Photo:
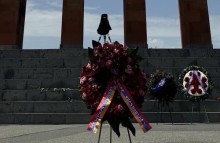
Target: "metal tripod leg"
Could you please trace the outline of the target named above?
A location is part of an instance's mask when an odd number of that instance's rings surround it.
[[[154,101],[154,105],[153,109],[156,109],[156,106],[157,100]],[[156,118],[157,116],[157,121],[156,119],[158,125],[158,112],[159,108],[157,111]]]
[[[198,105],[199,117],[199,122],[201,122],[201,110],[200,105],[200,101],[198,101]]]
[[[101,38],[101,37],[100,35],[98,42],[100,42]]]
[[[169,104],[168,102],[167,105],[169,111],[170,117],[172,124],[173,126],[173,120],[172,115]]]
[[[203,100],[203,105],[205,113],[206,119],[207,119],[207,123],[209,123],[209,120],[207,112],[205,103],[204,102]]]
[[[160,121],[162,124],[162,109],[163,103],[160,103]]]
[[[158,108],[157,113],[157,126],[159,122],[159,117],[160,105],[158,100],[157,102],[157,106],[158,104],[157,110]]]
[[[102,130],[102,122],[101,124],[99,134],[98,143],[100,143],[101,134]]]
[[[129,138],[130,143],[132,143],[130,133],[128,127],[127,130]]]
[[[101,122],[99,135],[98,142],[99,143],[100,143],[101,136],[102,128],[102,124]],[[110,126],[110,143],[112,143],[112,128]],[[131,137],[130,134],[128,127],[127,130],[130,143],[132,143]]]
[[[112,128],[110,126],[110,143],[112,143]]]
[[[108,38],[111,44],[111,39],[108,33]]]
[[[104,43],[106,43],[106,35],[104,35]]]
[[[191,120],[191,125],[192,123],[193,118],[194,106],[194,102],[192,102],[192,107]]]

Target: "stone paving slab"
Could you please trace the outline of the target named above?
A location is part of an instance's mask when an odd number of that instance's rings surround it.
[[[98,142],[98,133],[94,134],[85,130],[87,124],[75,124],[73,125],[0,125],[0,143],[94,143]],[[135,124],[136,132],[136,137],[132,137],[132,142],[135,143],[220,143],[220,124],[173,124],[175,125],[169,124],[151,124],[153,128],[147,133],[143,133],[140,128],[138,124]],[[114,132],[112,138],[112,143],[127,143],[129,142],[126,128],[120,128],[121,133],[121,137],[119,139]],[[101,143],[105,143],[109,142],[109,138],[110,130],[109,125],[104,124],[102,130]]]

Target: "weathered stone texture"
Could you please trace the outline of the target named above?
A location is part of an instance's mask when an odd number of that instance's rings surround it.
[[[124,31],[125,45],[132,47],[135,45],[147,46],[147,39],[146,20],[146,13],[145,4],[145,0],[124,0]]]
[[[181,29],[182,47],[185,48],[212,48],[211,34],[210,29],[209,16],[208,9],[207,0],[194,0],[193,2],[190,0],[179,0],[180,21]],[[202,47],[200,46],[203,45]]]
[[[5,49],[2,45],[6,45],[11,46],[11,48],[15,47],[16,48],[22,48],[23,40],[24,27],[25,15],[26,4],[26,0],[0,0],[0,20],[0,49]],[[7,46],[6,49],[8,48]]]
[[[76,46],[77,47],[83,47],[83,27],[84,9],[84,0],[63,0],[63,15],[62,25],[61,44],[61,48]]]

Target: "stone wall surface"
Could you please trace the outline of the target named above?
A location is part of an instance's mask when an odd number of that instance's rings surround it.
[[[0,51],[0,123],[18,123],[27,124],[31,123],[35,124],[40,123],[57,123],[61,124],[68,123],[88,123],[90,115],[89,116],[90,111],[86,107],[85,103],[81,100],[78,85],[79,87],[79,76],[82,66],[88,62],[87,51],[88,50],[80,48],[78,49],[44,50],[8,50]],[[215,98],[220,96],[220,77],[219,73],[220,69],[220,50],[216,49],[212,50],[204,49],[152,49],[147,49],[141,48],[140,53],[144,59],[140,64],[143,71],[150,75],[154,70],[159,69],[168,71],[174,74],[176,80],[178,80],[178,76],[184,68],[190,65],[197,65],[205,67],[206,69],[211,75],[214,85],[213,95],[205,102],[210,122],[220,122],[220,107],[219,101]],[[191,111],[192,103],[184,98],[178,93],[174,103],[170,105],[174,122],[191,122]],[[142,111],[151,122],[171,122],[169,112],[164,110],[161,115],[163,116],[162,121],[158,120],[157,107],[154,100],[146,100],[142,109]],[[195,106],[193,118],[193,122],[206,122],[206,120],[202,102],[201,104],[201,114],[199,114],[197,105]],[[58,92],[46,91],[41,92],[40,88],[49,88],[69,88],[73,89],[65,92]]]
[[[0,96],[0,123],[34,124],[41,123],[57,123],[61,124],[68,123],[88,123],[90,117],[89,112],[80,97],[79,86],[79,77],[82,66],[88,62],[87,50],[83,48],[83,34],[84,0],[63,0],[63,5],[61,39],[60,50],[22,50],[26,4],[26,0],[0,0]],[[220,78],[219,74],[220,70],[220,50],[213,49],[212,45],[208,11],[207,0],[194,0],[193,3],[189,0],[179,0],[180,20],[182,44],[183,49],[148,49],[147,40],[146,15],[145,0],[124,0],[124,25],[125,45],[132,48],[139,46],[140,50],[139,52],[144,59],[140,64],[143,71],[150,75],[154,70],[159,69],[168,71],[174,74],[177,81],[178,76],[184,68],[190,65],[198,65],[204,67],[210,73],[214,83],[213,95],[205,102],[210,122],[220,122],[220,114],[219,101],[215,100],[220,96]],[[184,98],[178,93],[176,99],[171,107],[174,122],[191,122],[192,115],[191,112],[192,103]],[[150,122],[171,122],[169,112],[165,111],[161,112],[163,119],[159,121],[155,101],[146,99],[142,111],[146,115]],[[204,113],[204,109],[201,110],[201,115],[198,111],[198,107],[195,107],[195,113],[193,117],[193,122],[205,122]],[[41,91],[41,88],[67,88],[72,89],[64,92]]]

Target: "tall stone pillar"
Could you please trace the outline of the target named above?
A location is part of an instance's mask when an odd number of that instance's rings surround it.
[[[26,4],[26,0],[0,0],[0,48],[1,50],[8,49],[21,49],[23,44],[24,26],[25,20]]]
[[[62,25],[61,44],[61,48],[83,48],[83,32],[84,8],[84,0],[63,0],[63,10]]]
[[[179,0],[179,4],[180,20],[181,31],[182,47],[185,48],[208,48],[212,49],[213,48],[211,38],[210,25],[209,20],[209,16],[208,9],[207,0]]]
[[[128,47],[133,47],[138,45],[142,47],[147,47],[147,39],[146,20],[146,11],[145,0],[124,0],[124,29],[125,45],[130,46]]]

